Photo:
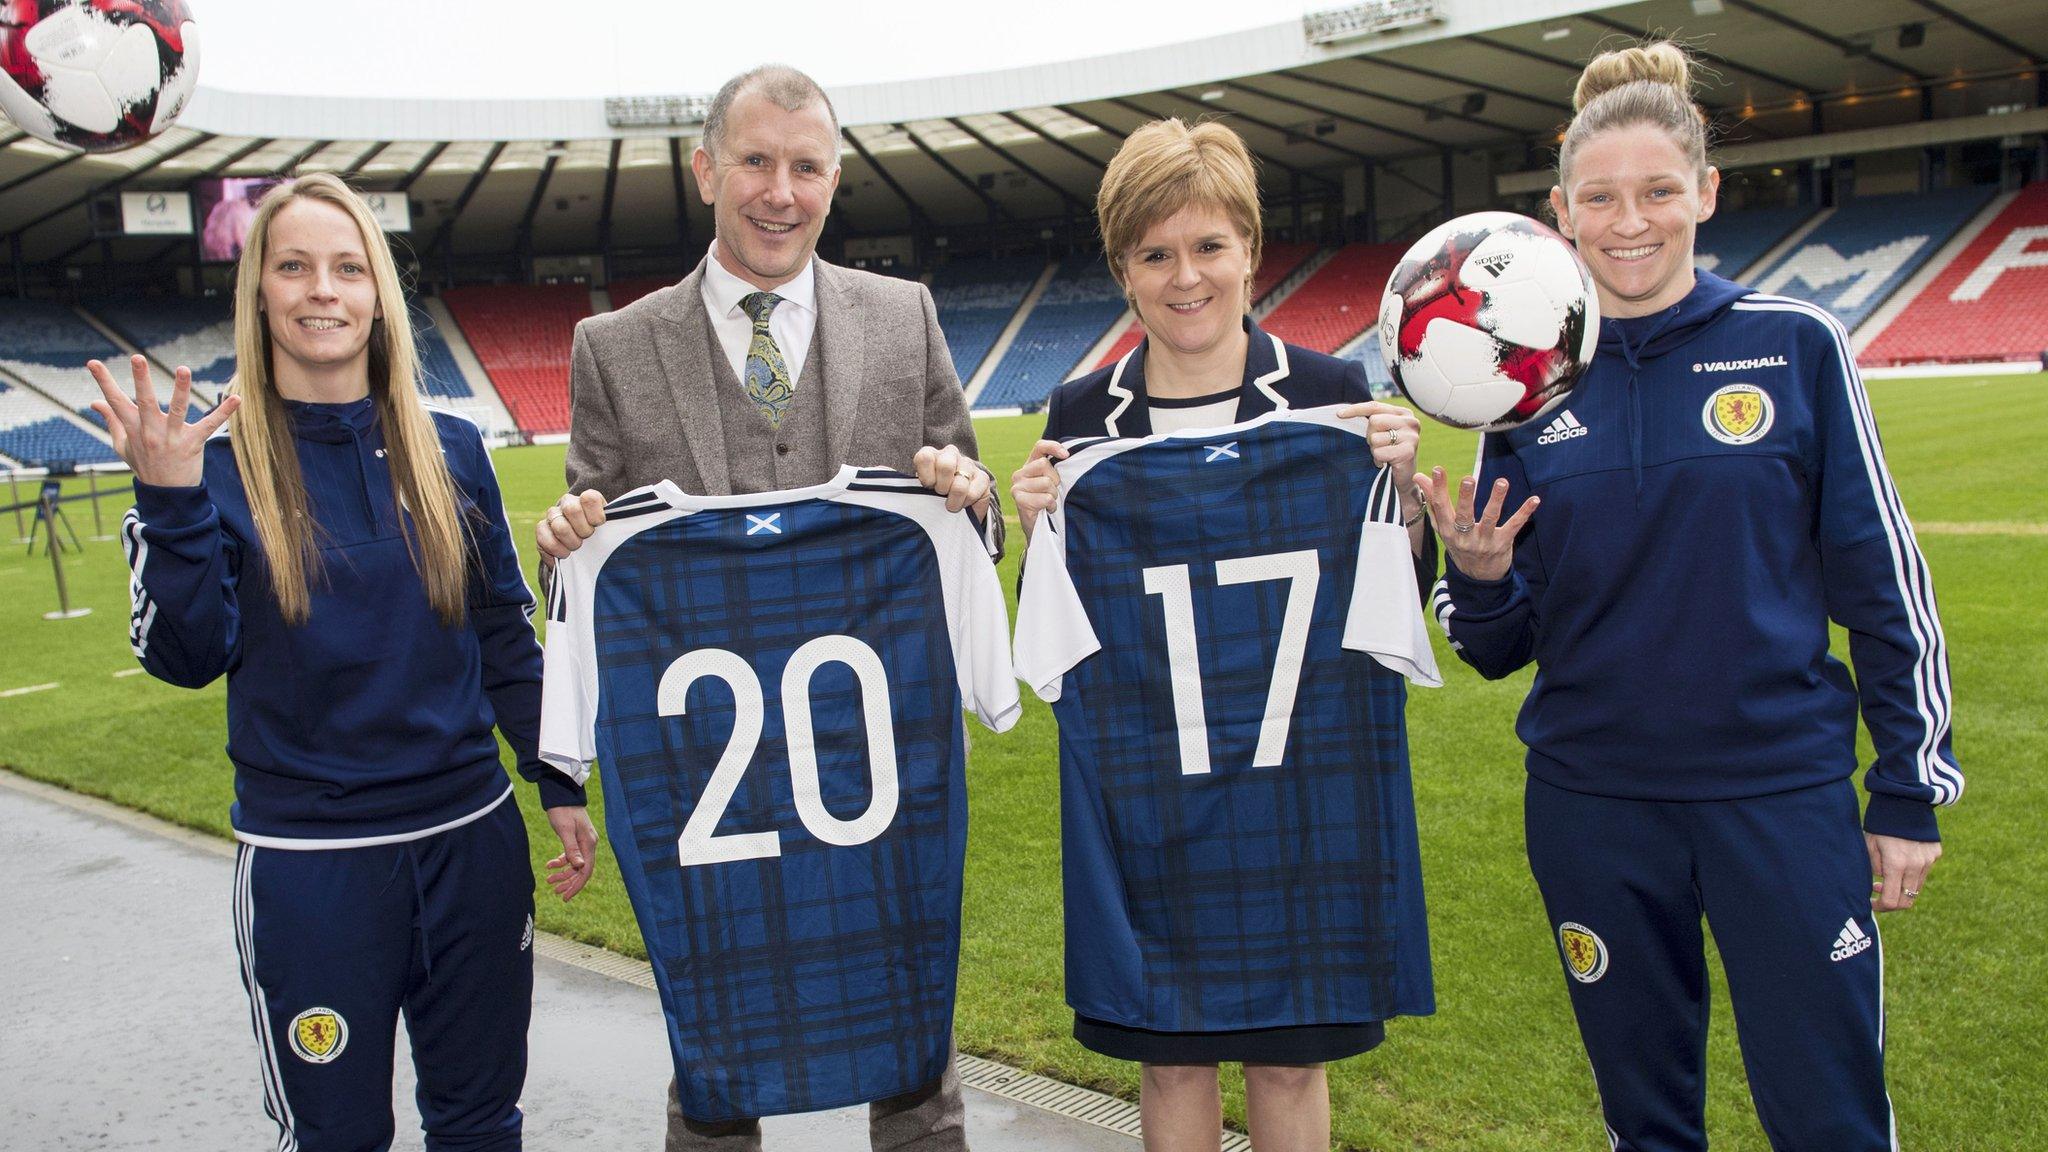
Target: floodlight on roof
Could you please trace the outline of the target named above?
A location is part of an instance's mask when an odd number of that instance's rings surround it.
[[[1724,10],[1723,0],[1691,0],[1691,10],[1695,16],[1707,16],[1721,14]]]
[[[700,125],[708,113],[712,97],[705,95],[608,97],[604,101],[607,124],[611,127],[678,127]]]
[[[1571,28],[1567,25],[1558,25],[1542,30],[1541,39],[1546,42],[1552,42],[1568,38],[1571,34]]]
[[[1200,100],[1204,102],[1216,102],[1222,100],[1227,94],[1225,89],[1219,87],[1210,89],[1205,91],[1200,94]]]
[[[1305,38],[1312,44],[1327,45],[1444,21],[1447,17],[1444,0],[1366,0],[1349,6],[1307,13],[1302,18]]]

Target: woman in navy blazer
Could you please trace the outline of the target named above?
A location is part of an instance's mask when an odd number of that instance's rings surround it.
[[[1281,342],[1249,319],[1251,285],[1262,241],[1255,171],[1241,139],[1220,124],[1187,125],[1166,119],[1135,130],[1108,166],[1097,200],[1109,265],[1144,325],[1148,337],[1117,363],[1054,389],[1042,438],[1013,478],[1013,497],[1027,536],[1042,513],[1056,506],[1061,485],[1053,463],[1068,455],[1061,442],[1086,437],[1135,437],[1236,424],[1278,409],[1342,405],[1337,415],[1366,419],[1374,458],[1403,481],[1401,499],[1422,590],[1436,581],[1435,543],[1412,483],[1420,423],[1408,409],[1372,402],[1362,366]],[[1147,1152],[1216,1148],[1222,1124],[1217,1063],[1244,1063],[1249,1124],[1261,1152],[1328,1148],[1329,1105],[1324,1063],[1367,1051],[1383,1039],[1381,1023],[1363,1022],[1222,1032],[1156,1032],[1076,1015],[1075,1038],[1093,1051],[1142,1063],[1141,1109]]]

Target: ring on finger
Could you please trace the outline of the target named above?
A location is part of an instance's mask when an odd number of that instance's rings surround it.
[[[1475,524],[1470,522],[1459,522],[1453,524],[1454,531],[1461,534],[1468,533],[1474,530]]]
[[[1908,899],[1915,899],[1919,894],[1918,890],[1908,889],[1903,889],[1903,895]]]

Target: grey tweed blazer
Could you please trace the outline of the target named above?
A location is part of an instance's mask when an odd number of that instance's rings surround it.
[[[572,425],[565,470],[570,491],[596,489],[608,498],[666,478],[694,495],[732,494],[721,408],[714,390],[713,357],[724,355],[709,330],[701,292],[702,263],[678,284],[655,292],[622,309],[581,320],[574,333],[571,379]],[[818,317],[814,350],[823,382],[829,459],[817,461],[821,481],[842,464],[889,467],[908,472],[919,447],[952,445],[979,460],[976,437],[929,292],[922,284],[839,267],[818,259],[815,265]],[[990,543],[999,551],[1003,524],[999,512],[991,516]]]

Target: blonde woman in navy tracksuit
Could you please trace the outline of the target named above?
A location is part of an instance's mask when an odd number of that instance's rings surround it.
[[[422,405],[406,305],[384,237],[362,200],[335,176],[313,175],[271,192],[255,214],[236,286],[236,394],[188,426],[189,373],[181,367],[164,412],[137,356],[133,403],[98,361],[89,365],[105,397],[96,405],[136,478],[136,505],[122,528],[132,572],[131,646],[153,676],[193,688],[227,675],[228,756],[236,771],[234,930],[260,1052],[265,1108],[280,1128],[279,1148],[365,1152],[390,1146],[394,1028],[402,1010],[412,1043],[427,1149],[517,1150],[532,980],[532,881],[525,830],[499,759],[493,724],[505,734],[565,848],[548,879],[565,900],[588,879],[595,839],[580,789],[537,759],[541,656],[497,484],[475,424]]]
[[[1862,1152],[1897,1147],[1883,1064],[1882,948],[1873,912],[1912,908],[1940,851],[1934,808],[1955,801],[1964,786],[1949,744],[1949,672],[1928,572],[1892,482],[1843,326],[1817,306],[1758,293],[1692,267],[1695,226],[1713,212],[1716,187],[1682,49],[1664,42],[1602,55],[1585,69],[1552,203],[1596,279],[1603,317],[1599,354],[1562,413],[1482,441],[1477,477],[1448,492],[1442,469],[1420,479],[1449,560],[1436,611],[1465,660],[1491,679],[1538,664],[1517,728],[1527,747],[1526,835],[1614,1148],[1634,1152],[1704,1149],[1704,1054],[1708,1004],[1701,918],[1711,925],[1726,968],[1753,1099],[1774,1148],[1807,1152]],[[1854,771],[1858,703],[1877,750],[1859,830]],[[1847,628],[1855,675],[1829,655],[1829,620]]]

